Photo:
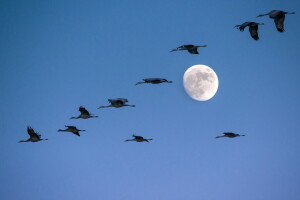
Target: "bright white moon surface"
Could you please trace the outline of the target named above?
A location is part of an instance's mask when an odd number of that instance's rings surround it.
[[[217,92],[219,83],[217,75],[211,68],[205,65],[194,65],[187,69],[183,77],[183,84],[186,92],[192,99],[200,101],[206,101],[212,98],[216,93]]]

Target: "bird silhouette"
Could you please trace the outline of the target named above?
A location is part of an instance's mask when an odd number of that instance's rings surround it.
[[[95,116],[91,114],[82,106],[81,107],[80,105],[79,110],[81,113],[78,117],[72,117],[69,119],[81,119],[79,118],[85,119],[92,118],[96,118],[99,116]]]
[[[135,107],[135,105],[133,105],[125,104],[129,101],[125,98],[119,98],[115,99],[108,99],[108,102],[111,104],[107,106],[102,106],[98,107],[98,109],[102,108],[113,107],[118,108],[127,106],[131,107]]]
[[[274,19],[275,25],[278,31],[280,32],[284,32],[284,26],[285,14],[295,14],[295,12],[288,12],[277,10],[273,10],[268,13],[264,14],[257,15],[259,16],[256,17],[260,17],[268,15],[270,16],[268,17]]]
[[[189,53],[194,54],[199,54],[198,49],[198,47],[207,47],[207,45],[199,46],[191,45],[192,44],[188,45],[183,45],[176,48],[170,51],[171,52],[176,51],[187,50]]]
[[[26,140],[20,140],[19,143],[22,142],[37,142],[43,140],[49,140],[47,139],[41,139],[41,134],[40,134],[36,132],[35,132],[33,128],[29,126],[27,126],[27,133],[29,134],[30,138]]]
[[[82,131],[86,131],[84,130],[77,129],[77,127],[75,126],[66,126],[65,124],[65,127],[67,127],[65,130],[59,129],[58,132],[70,132],[78,136],[80,136],[79,132]]]
[[[129,139],[125,140],[125,142],[129,141],[144,142],[149,142],[149,140],[154,140],[152,139],[146,139],[141,136],[137,136],[133,134],[132,137],[134,137],[134,139]]]
[[[224,137],[233,138],[241,136],[245,136],[246,135],[241,135],[230,132],[229,132],[222,133],[225,135],[221,136],[217,136],[214,138],[219,138]]]
[[[143,79],[143,82],[138,82],[134,85],[137,85],[147,83],[155,84],[166,83],[172,83],[172,81],[168,81],[167,79],[161,78],[147,78]]]
[[[240,25],[236,25],[235,27],[241,31],[245,31],[244,30],[247,26],[249,27],[249,31],[251,36],[254,40],[259,40],[258,31],[258,26],[260,25],[264,25],[264,23],[248,22],[246,22]]]

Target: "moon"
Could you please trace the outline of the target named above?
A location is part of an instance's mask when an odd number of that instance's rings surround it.
[[[187,69],[184,74],[183,79],[183,83],[186,93],[193,99],[199,101],[206,101],[212,98],[216,93],[217,92],[219,83],[217,75],[214,71],[214,70],[209,67],[205,65],[194,65]]]

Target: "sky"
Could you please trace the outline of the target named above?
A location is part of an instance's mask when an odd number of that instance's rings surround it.
[[[0,5],[0,110],[2,114],[0,122],[0,200],[72,200],[140,200],[220,200],[280,200],[284,199],[297,200],[300,195],[299,153],[300,137],[299,127],[300,121],[300,67],[299,51],[300,39],[299,16],[300,0],[251,0],[247,1],[229,0],[153,1],[56,0],[26,0],[1,0]],[[219,88],[215,96],[208,101],[201,102],[191,99],[184,91],[182,80],[185,70],[196,64],[208,65],[218,74]],[[266,13],[274,9],[297,12],[286,16],[284,33],[277,32],[273,21],[267,17],[255,18],[258,14]],[[247,21],[264,22],[259,28],[260,41],[254,41],[247,30],[241,32],[232,27]],[[137,107],[96,109],[102,105],[108,105],[107,99],[125,97]],[[33,143],[17,143],[28,138],[26,126],[31,126],[44,137],[50,140]],[[200,55],[192,55],[185,51],[169,53],[170,50],[184,44],[207,45],[199,50]],[[171,80],[172,84],[150,85],[146,84],[135,86],[136,82],[153,77],[159,77]],[[100,118],[71,120],[70,117],[79,115],[78,106],[82,106]],[[78,137],[70,133],[56,132],[65,125],[73,125],[86,130]],[[133,134],[154,139],[149,143],[123,142]],[[228,131],[247,135],[239,138],[214,138]]]

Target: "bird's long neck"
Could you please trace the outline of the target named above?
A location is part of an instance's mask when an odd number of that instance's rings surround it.
[[[126,139],[125,142],[132,141],[136,141],[133,139]]]
[[[19,143],[24,142],[29,142],[31,140],[27,139],[29,140],[20,140]]]
[[[295,12],[286,12],[283,14],[295,14]]]
[[[85,130],[77,130],[80,131],[87,131]]]
[[[66,132],[67,130],[68,129],[65,130],[59,129],[58,132]]]
[[[109,106],[101,106],[98,108],[96,109],[105,108],[112,107],[112,105],[107,105]]]
[[[217,136],[214,138],[221,138],[226,136]]]
[[[265,16],[270,14],[268,13],[266,14],[261,14],[256,17],[260,17]]]
[[[72,117],[69,119],[78,119],[82,116],[77,116],[79,117]]]
[[[137,82],[135,85],[143,84],[147,82]]]

